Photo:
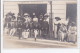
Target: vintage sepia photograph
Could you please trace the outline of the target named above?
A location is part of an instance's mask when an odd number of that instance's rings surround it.
[[[77,0],[59,0],[61,1],[55,0],[51,1],[4,1],[3,4],[3,48],[77,48]]]

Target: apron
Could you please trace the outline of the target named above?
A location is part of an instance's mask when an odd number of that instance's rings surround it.
[[[28,38],[29,34],[29,32],[27,31],[23,31],[22,34],[23,38]]]

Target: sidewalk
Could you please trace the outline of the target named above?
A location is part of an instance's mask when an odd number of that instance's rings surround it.
[[[54,40],[50,40],[42,39],[37,39],[36,43],[34,40],[34,38],[23,39],[19,40],[18,37],[5,36],[3,37],[5,38],[4,41],[7,37],[8,40],[20,42],[22,43],[20,44],[24,43],[28,43],[34,45],[34,44],[39,45],[50,46],[51,47],[52,45],[52,49],[54,45],[55,46],[59,48],[76,48],[77,46],[77,44],[74,44],[70,42],[71,43],[66,42],[62,42]]]

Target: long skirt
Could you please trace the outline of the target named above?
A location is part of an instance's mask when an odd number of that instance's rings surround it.
[[[60,41],[64,41],[64,38],[66,38],[66,33],[65,33],[61,31],[59,31],[58,34],[58,40]]]
[[[74,33],[69,33],[68,36],[68,41],[71,42],[76,42],[77,35]]]

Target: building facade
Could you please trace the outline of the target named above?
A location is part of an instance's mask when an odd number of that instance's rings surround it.
[[[51,13],[52,15],[51,15],[51,18],[52,18],[52,25],[53,25],[53,27],[51,29],[53,29],[54,32],[54,22],[57,22],[55,21],[55,17],[60,17],[63,23],[66,20],[66,18],[71,17],[70,19],[73,19],[71,21],[74,21],[75,19],[77,19],[77,1],[76,0],[54,1],[54,0],[52,1],[52,3],[50,4],[50,1],[32,1],[31,3],[30,1],[25,2],[25,1],[10,1],[8,2],[8,1],[4,1],[4,3],[3,6],[5,7],[3,9],[4,9],[4,19],[6,14],[9,12],[15,13],[15,15],[17,17],[18,13],[20,13],[22,16],[24,13],[29,12],[30,14],[36,12],[36,14],[38,14],[37,16],[41,13],[43,12],[43,14],[48,13],[49,14]],[[51,13],[51,11],[53,12]],[[51,6],[51,5],[53,5]],[[51,8],[51,7],[53,7]],[[69,14],[71,14],[69,15]],[[73,10],[72,10],[73,9]],[[75,21],[76,22],[76,21]]]

